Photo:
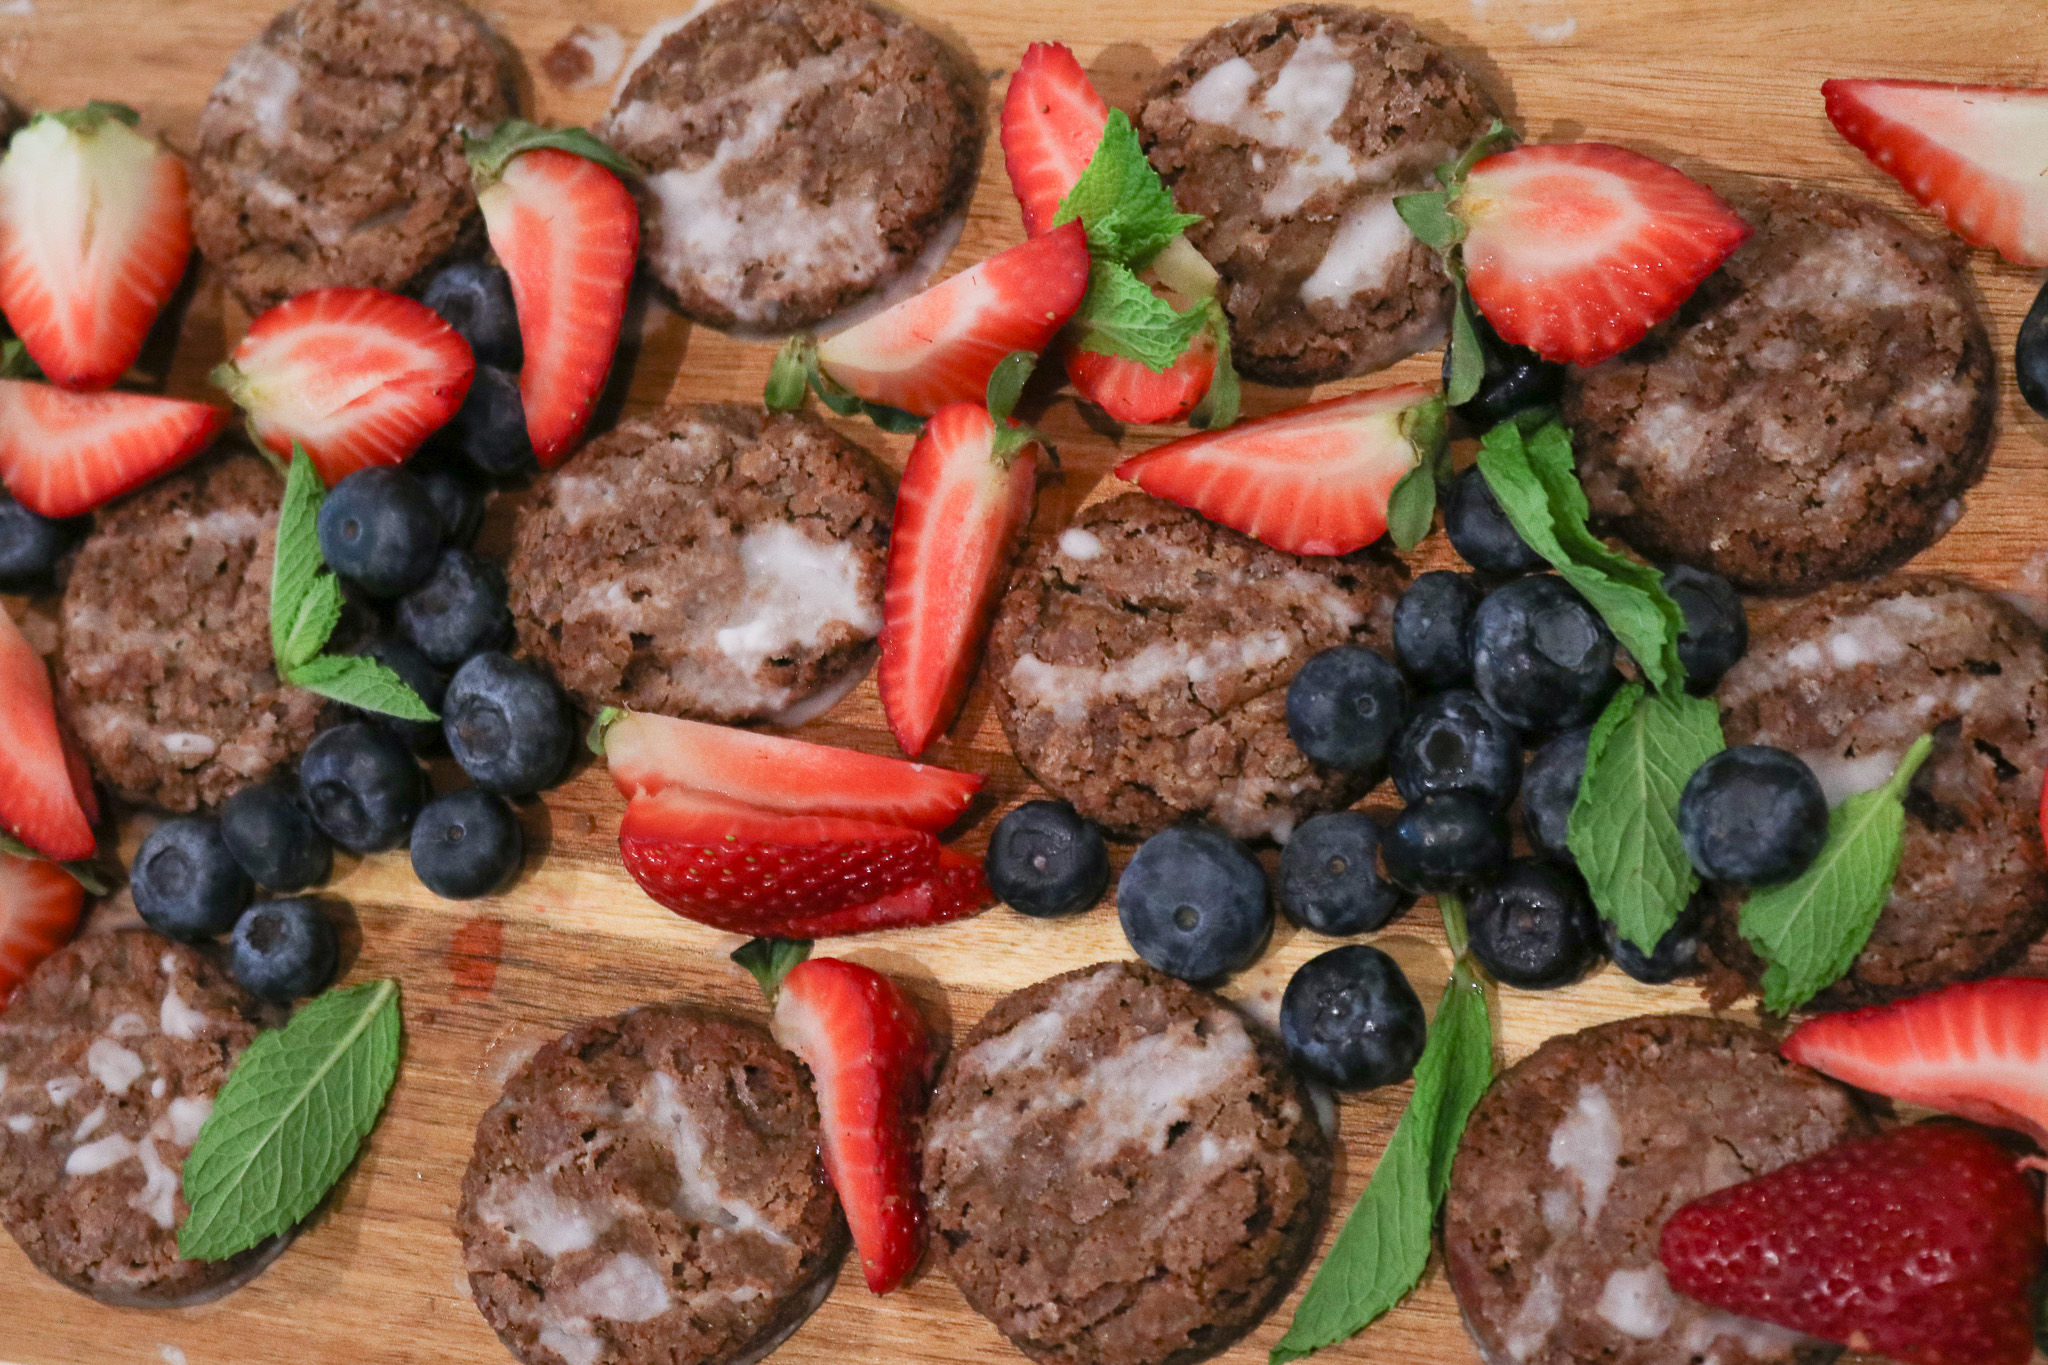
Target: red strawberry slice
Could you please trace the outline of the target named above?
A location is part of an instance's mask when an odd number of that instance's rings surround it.
[[[1704,1303],[1870,1353],[1920,1365],[2025,1365],[2034,1351],[2028,1288],[2043,1259],[2043,1227],[2036,1198],[2011,1153],[1980,1133],[1950,1124],[1928,1124],[1845,1143],[1681,1207],[1662,1228],[1659,1253],[1674,1288]]]
[[[519,381],[529,436],[542,467],[553,467],[574,448],[605,385],[618,342],[638,250],[640,218],[633,197],[614,172],[574,152],[538,146],[513,156],[478,194],[490,241],[510,278],[525,357]]]
[[[878,1296],[898,1288],[915,1268],[926,1245],[925,1206],[920,1187],[921,1123],[929,1097],[935,1060],[926,1028],[912,1001],[897,983],[865,966],[829,957],[799,962],[785,976],[776,998],[772,1033],[812,1071],[820,1109],[824,1166],[844,1209],[869,1289]]]
[[[2011,262],[2028,266],[2048,266],[2048,90],[1954,85],[1918,81],[1833,79],[1822,83],[1827,114],[1842,136],[1902,185],[1917,202],[1941,214],[1955,233],[1971,244],[1992,247]]]
[[[779,936],[815,939],[904,927],[926,927],[970,916],[994,903],[981,862],[942,846],[935,870],[923,880],[903,886],[868,903],[790,920],[774,932]]]
[[[302,446],[329,487],[360,467],[400,463],[458,410],[473,378],[474,360],[467,343],[437,313],[420,303],[382,290],[334,287],[306,292],[258,316],[228,361],[215,369],[211,379],[247,411],[254,434],[270,450],[288,460],[294,441]]]
[[[1318,402],[1219,431],[1183,437],[1120,463],[1116,476],[1292,554],[1339,555],[1372,543],[1385,533],[1387,505],[1395,484],[1422,458],[1406,431],[1408,413],[1436,396],[1432,387],[1410,383]]]
[[[984,783],[981,776],[774,735],[647,713],[616,712],[600,719],[602,751],[619,793],[629,798],[677,789],[718,796],[770,812],[864,820],[937,833],[957,820]]]
[[[969,402],[946,406],[931,418],[907,458],[895,506],[887,565],[878,682],[888,724],[904,752],[916,757],[954,719],[965,697],[1009,567],[1031,515],[1036,479],[1036,445],[1009,428],[1001,439],[988,410]]]
[[[1090,263],[1085,230],[1075,221],[1006,250],[877,315],[817,342],[818,365],[827,376],[866,400],[929,417],[950,402],[979,402],[998,363],[1014,351],[1041,353],[1079,306],[1088,286]]]
[[[1028,46],[1009,84],[1000,118],[1000,138],[1010,182],[1019,201],[1027,234],[1035,236],[1051,230],[1060,203],[1076,184],[1096,151],[1108,119],[1108,108],[1070,49],[1058,43],[1035,43]]]
[[[211,405],[127,392],[77,393],[26,380],[0,380],[0,477],[17,500],[45,517],[62,518],[86,512],[171,470],[209,446],[226,421],[227,412]]]
[[[0,853],[0,1011],[33,968],[69,941],[75,932],[83,909],[84,891],[79,881],[55,862]]]
[[[1131,424],[1169,424],[1184,420],[1208,392],[1215,370],[1216,354],[1214,338],[1205,329],[1166,372],[1156,372],[1137,360],[1087,351],[1070,342],[1062,344],[1061,353],[1069,379],[1080,394],[1098,406],[1115,421]]]
[[[1751,235],[1749,227],[1714,192],[1669,166],[1618,146],[1587,143],[1525,146],[1483,158],[1473,167],[1451,210],[1466,226],[1463,256],[1471,298],[1504,341],[1533,348],[1546,359],[1593,365],[1626,349],[1672,312]]]
[[[90,807],[90,786],[84,788],[84,800],[74,782],[71,756],[58,726],[48,668],[9,614],[0,609],[0,697],[8,721],[0,727],[0,828],[41,854],[61,862],[92,858],[97,844],[91,826],[98,812]]]
[[[1793,1031],[1781,1048],[1786,1057],[1859,1088],[1996,1126],[2020,1129],[2048,1147],[2048,979],[1998,978],[1954,985],[1898,1003],[1812,1019]]]
[[[53,382],[69,388],[104,388],[134,365],[157,314],[176,291],[191,251],[187,179],[184,162],[135,130],[107,105],[38,118],[14,136],[0,168],[0,305],[34,361]]]

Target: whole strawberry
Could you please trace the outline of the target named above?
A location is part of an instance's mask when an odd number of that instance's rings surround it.
[[[1684,1206],[1665,1224],[1658,1251],[1674,1288],[1702,1302],[1848,1346],[1917,1365],[2025,1365],[2033,1351],[2029,1288],[2044,1256],[2040,1203],[2011,1153],[1973,1130],[1934,1123],[1853,1141]]]

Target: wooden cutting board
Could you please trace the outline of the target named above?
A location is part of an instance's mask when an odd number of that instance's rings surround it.
[[[580,1019],[678,995],[758,1014],[757,989],[724,956],[738,941],[677,918],[647,900],[619,867],[614,836],[621,806],[601,768],[588,768],[526,809],[528,867],[508,895],[469,903],[438,901],[417,884],[402,854],[340,862],[330,893],[353,908],[348,979],[396,976],[404,985],[406,1056],[396,1092],[363,1157],[285,1255],[253,1284],[209,1307],[152,1312],[106,1308],[53,1284],[0,1238],[0,1365],[221,1365],[225,1362],[421,1362],[496,1365],[509,1359],[470,1301],[450,1220],[476,1119],[529,1048]],[[2035,6],[1988,0],[1408,0],[1399,7],[1473,67],[1534,140],[1603,139],[1630,145],[1726,188],[1758,175],[1807,179],[1868,194],[1939,230],[1829,128],[1817,88],[1828,75],[1873,75],[2022,84],[2048,81],[2048,30]],[[232,53],[270,18],[274,0],[0,0],[0,86],[26,107],[67,107],[106,97],[138,106],[146,128],[189,150],[202,102]],[[1025,43],[1055,38],[1073,47],[1111,101],[1129,105],[1158,64],[1212,25],[1241,15],[1252,0],[1035,1],[915,0],[917,18],[972,53],[989,78],[991,114]],[[2027,413],[2009,379],[2010,345],[2040,279],[1978,251],[1972,265],[2000,354],[2003,391],[1996,459],[1957,527],[1915,566],[1960,572],[1990,586],[2041,594],[2048,565],[2048,423]],[[1037,923],[1002,908],[942,929],[881,934],[832,946],[908,981],[935,1021],[960,1033],[999,995],[1070,967],[1129,953],[1108,904],[1075,922]],[[933,1269],[887,1300],[869,1296],[850,1260],[834,1296],[775,1357],[778,1364],[1021,1360]],[[628,408],[702,399],[758,399],[773,348],[697,329],[649,298],[629,318]],[[532,110],[541,121],[590,122],[604,110],[610,88],[561,91],[541,74],[540,58],[578,21],[613,25],[630,44],[689,0],[495,0],[485,11],[523,55]],[[1564,992],[1499,992],[1503,1063],[1554,1034],[1637,1013],[1702,1009],[1696,990],[1640,987],[1611,968]],[[1034,533],[1055,535],[1080,504],[1119,490],[1108,469],[1167,433],[1103,430],[1063,397],[1041,419],[1063,454],[1064,479],[1041,493]],[[1435,1269],[1413,1299],[1328,1359],[1419,1364],[1476,1360]],[[989,798],[962,844],[978,853],[1000,812],[1036,792],[1011,757],[981,686],[935,761],[990,774]],[[1338,1210],[1361,1191],[1408,1094],[1406,1086],[1342,1101]],[[168,388],[193,397],[242,324],[207,276],[191,299]],[[1022,237],[993,137],[967,227],[947,267],[954,271]],[[1441,932],[1427,901],[1373,940],[1397,957],[1432,1008],[1449,969]],[[1329,943],[1282,925],[1265,959],[1228,991],[1271,1014],[1290,971]],[[803,734],[822,741],[893,754],[871,680]],[[1224,1360],[1255,1365],[1285,1327],[1292,1300]],[[1254,414],[1305,402],[1308,392],[1248,388],[1245,409]],[[845,423],[847,431],[899,467],[908,441]],[[1369,382],[1434,378],[1434,354]],[[1422,568],[1454,563],[1440,536],[1415,557]],[[508,507],[500,502],[489,533],[502,544]],[[133,911],[118,900],[96,916],[103,925]],[[2048,973],[2048,950],[2035,950],[2030,969]]]

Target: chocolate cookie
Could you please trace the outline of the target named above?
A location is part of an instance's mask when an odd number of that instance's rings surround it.
[[[1622,357],[1570,376],[1563,411],[1575,434],[1579,473],[1594,514],[1648,557],[1709,568],[1756,592],[1806,592],[1835,580],[1883,573],[1938,539],[1961,513],[1960,496],[1981,478],[1989,462],[1996,393],[1993,354],[1971,288],[1957,265],[1962,247],[1931,239],[1875,204],[1831,191],[1781,185],[1765,189],[1741,206],[1757,234],[1667,323]]]
[[[1115,961],[1067,973],[1001,999],[963,1040],[940,1079],[927,1120],[923,1178],[938,1259],[969,1302],[1032,1359],[1052,1365],[1181,1365],[1216,1354],[1248,1332],[1283,1295],[1313,1249],[1327,1201],[1331,1148],[1274,1041],[1249,1027],[1225,1002],[1141,964]]]
[[[0,92],[0,143],[11,137],[26,121],[25,115],[8,97],[4,92]]]
[[[2048,766],[2048,648],[2039,629],[2011,604],[1955,580],[1916,575],[1827,589],[1760,627],[1746,657],[1725,676],[1718,693],[1729,743],[1770,745],[1797,752],[1816,771],[1832,805],[1888,780],[1905,750],[1924,733],[1934,735],[1934,749],[1908,789],[1902,857],[1889,899],[1849,973],[1812,1002],[1819,1009],[1879,1003],[2000,970],[2017,960],[2048,928],[2048,860],[2039,833],[2039,800]],[[1721,966],[1714,992],[1722,1000],[1756,987],[1764,968],[1738,932],[1739,893],[1723,895],[1708,920],[1707,954]]]
[[[714,327],[780,331],[816,323],[890,282],[912,264],[966,202],[979,166],[982,131],[977,79],[939,40],[894,12],[859,0],[725,0],[678,29],[628,75],[600,135],[648,171],[642,186],[644,258],[687,315]]]
[[[1151,157],[1183,211],[1205,216],[1187,236],[1221,273],[1236,363],[1247,376],[1269,383],[1303,385],[1372,372],[1440,341],[1448,323],[1451,289],[1432,252],[1413,237],[1392,207],[1396,195],[1434,188],[1434,166],[1455,157],[1487,128],[1498,111],[1469,71],[1398,17],[1345,6],[1298,3],[1231,22],[1199,38],[1166,66],[1146,96],[1138,118]]]
[[[518,111],[512,54],[477,14],[454,0],[304,0],[281,14],[231,61],[201,115],[192,197],[194,240],[244,306],[256,312],[313,287],[346,286],[403,289],[452,252],[481,242],[481,220],[461,139],[465,130],[481,133]]]
[[[124,799],[179,812],[216,804],[293,760],[311,742],[323,703],[317,695],[281,683],[274,670],[269,613],[269,583],[282,485],[277,473],[255,455],[242,452],[181,472],[101,512],[96,528],[79,550],[62,599],[55,677],[58,706],[97,775]]]
[[[757,1025],[678,1003],[583,1023],[535,1054],[481,1119],[456,1218],[473,1295],[487,1322],[524,1365],[679,1365],[756,1360],[796,1329],[828,1293],[847,1242],[846,1229],[818,1158],[819,1114],[802,1067]]]
[[[546,662],[586,712],[614,705],[716,721],[773,718],[829,690],[866,662],[880,625],[890,495],[881,469],[865,451],[807,413],[768,415],[737,404],[678,407],[626,421],[549,478],[519,518],[508,576],[521,645]]]
[[[274,1241],[223,1262],[181,1260],[175,1231],[189,1211],[181,1185],[182,1166],[228,1073],[258,1032],[259,1005],[199,951],[136,929],[86,936],[41,962],[0,1017],[0,1220],[38,1268],[69,1287],[108,1303],[150,1307],[202,1301],[243,1283],[276,1252]]]
[[[1836,1348],[1684,1299],[1670,1288],[1656,1251],[1664,1219],[1687,1202],[1814,1154],[1871,1126],[1848,1090],[1781,1058],[1770,1035],[1725,1019],[1650,1015],[1554,1038],[1498,1079],[1477,1106],[1462,1137],[1445,1206],[1443,1246],[1447,1276],[1481,1356],[1496,1365],[1702,1365],[1764,1365],[1781,1362],[1815,1365],[1834,1357]]]
[[[1405,572],[1393,557],[1369,550],[1340,558],[1291,556],[1155,498],[1132,492],[1083,510],[1073,528],[1029,552],[1012,577],[992,633],[988,664],[1001,724],[1020,762],[1047,788],[1117,835],[1138,839],[1187,816],[1213,820],[1238,837],[1284,837],[1303,818],[1349,805],[1366,791],[1369,777],[1317,767],[1297,751],[1285,727],[1285,691],[1296,670],[1319,650],[1345,643],[1390,650],[1392,612]]]

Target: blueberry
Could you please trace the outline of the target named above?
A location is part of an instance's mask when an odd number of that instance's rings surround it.
[[[221,835],[234,859],[255,884],[273,891],[294,891],[325,882],[332,869],[332,848],[293,793],[273,784],[260,784],[244,788],[225,803],[220,814]]]
[[[319,993],[334,977],[338,954],[337,934],[332,923],[313,901],[301,897],[263,902],[250,907],[234,925],[229,966],[234,978],[250,993],[272,1003],[284,1004]]]
[[[524,846],[522,831],[510,805],[503,796],[468,787],[436,798],[423,807],[411,830],[410,851],[414,873],[428,890],[447,899],[467,899],[483,895],[507,883],[520,868]]]
[[[1168,974],[1190,981],[1208,981],[1238,970],[1255,960],[1269,936],[1272,920],[1264,874],[1257,860],[1239,843],[1211,825],[1185,824],[1171,827],[1143,843],[1118,881],[1118,914],[1128,942],[1143,960]]]
[[[1552,989],[1578,979],[1600,959],[1602,942],[1598,919],[1577,873],[1540,859],[1518,859],[1502,876],[1477,891],[1468,907],[1468,928],[1472,954],[1495,978],[1506,984],[1530,990]]]
[[[6,493],[0,491],[0,592],[25,593],[45,591],[54,585],[57,563],[90,529],[90,517],[55,520],[38,515]]]
[[[429,579],[399,600],[395,613],[397,629],[431,664],[450,669],[477,654],[507,644],[513,631],[505,575],[496,564],[478,558],[465,549],[444,549]]]
[[[1663,588],[1682,610],[1686,626],[1677,641],[1677,654],[1687,673],[1687,690],[1698,695],[1710,694],[1723,676],[1747,651],[1749,635],[1746,613],[1739,595],[1728,581],[1717,574],[1682,565],[1669,570],[1663,577]]]
[[[1480,470],[1475,465],[1453,481],[1444,505],[1444,527],[1454,549],[1469,565],[1483,573],[1507,576],[1544,568],[1546,562],[1519,537]]]
[[[1411,897],[1382,876],[1378,863],[1382,836],[1378,822],[1361,811],[1345,811],[1315,816],[1296,829],[1283,850],[1278,871],[1277,898],[1282,912],[1295,924],[1318,933],[1339,936],[1375,931],[1389,922],[1408,904]]]
[[[503,269],[480,260],[461,260],[443,267],[428,283],[421,298],[425,305],[441,315],[469,345],[477,363],[517,370],[523,361],[523,349],[509,277]]]
[[[143,840],[130,868],[130,886],[138,912],[149,927],[168,938],[199,942],[228,932],[253,895],[252,883],[223,840],[220,822],[212,817],[190,816],[163,821]]]
[[[1484,374],[1474,398],[1454,409],[1456,414],[1481,433],[1525,409],[1553,403],[1562,391],[1566,371],[1563,365],[1544,360],[1532,349],[1503,341],[1483,314],[1474,309],[1474,320],[1484,359]],[[1443,365],[1443,381],[1448,388],[1451,377],[1451,353],[1446,347]]]
[[[1622,679],[1616,665],[1617,642],[1604,621],[1564,580],[1552,575],[1538,575],[1515,581],[1489,594],[1475,613],[1471,627],[1474,686],[1512,724],[1529,733],[1553,733],[1585,724],[1596,718]]]
[[[1421,702],[1395,743],[1392,755],[1392,777],[1405,802],[1413,803],[1431,795],[1455,791],[1470,794],[1503,811],[1512,803],[1522,780],[1522,740],[1513,727],[1477,693],[1462,689],[1440,693]]]
[[[2015,353],[2015,371],[2021,395],[2035,413],[2048,418],[2048,285],[2044,285],[2028,311],[2018,332]]]
[[[328,566],[375,598],[397,597],[422,583],[434,568],[442,531],[439,518],[421,483],[407,471],[391,466],[373,466],[351,473],[328,491],[317,518],[319,548]]]
[[[1748,886],[1774,885],[1792,880],[1806,870],[1826,842],[1829,812],[1823,789],[1809,767],[1794,754],[1764,746],[1736,746],[1712,756],[1693,773],[1681,793],[1677,815],[1680,837],[1696,870],[1705,878]]]
[[[411,644],[394,636],[372,642],[357,652],[379,661],[396,673],[431,710],[440,712],[447,683],[446,675],[437,669]],[[372,719],[394,732],[417,753],[426,753],[439,746],[444,738],[440,721],[417,721],[357,711],[364,719]]]
[[[395,847],[404,837],[424,801],[425,779],[419,764],[405,743],[387,727],[367,722],[351,722],[326,730],[315,738],[300,763],[301,796],[319,828],[335,843],[352,852],[367,853]]]
[[[1024,803],[1003,817],[991,837],[985,864],[990,887],[1000,899],[1024,914],[1041,919],[1074,914],[1097,904],[1107,887],[1110,868],[1102,831],[1063,801],[1036,800]]]
[[[1365,1090],[1407,1080],[1425,1047],[1427,1028],[1420,1000],[1398,965],[1387,953],[1368,945],[1354,944],[1334,948],[1309,960],[1294,973],[1281,999],[1280,1029],[1285,1048],[1294,1065],[1317,1081],[1341,1090]]]
[[[1372,770],[1382,763],[1406,716],[1406,690],[1398,670],[1384,656],[1363,647],[1337,646],[1313,655],[1294,676],[1286,695],[1285,711],[1289,735],[1302,753],[1312,761],[1345,771]]]
[[[1666,984],[1695,973],[1700,969],[1699,954],[1708,896],[1702,893],[1694,897],[1673,927],[1662,936],[1651,953],[1646,954],[1621,935],[1611,921],[1601,920],[1602,937],[1608,954],[1625,974],[1645,984]]]
[[[1381,856],[1389,877],[1398,884],[1416,893],[1463,890],[1495,877],[1507,863],[1511,846],[1504,818],[1484,801],[1461,792],[1428,797],[1406,808],[1382,839]]]
[[[1400,597],[1393,616],[1392,637],[1396,657],[1411,676],[1428,689],[1439,690],[1457,686],[1469,680],[1471,670],[1468,643],[1469,622],[1483,595],[1472,575],[1435,570],[1418,576]]]
[[[460,409],[439,438],[484,476],[496,481],[518,481],[537,473],[539,468],[528,434],[517,373],[481,364],[474,374],[471,387]]]
[[[1522,824],[1531,846],[1541,853],[1568,866],[1576,866],[1576,860],[1568,846],[1568,821],[1577,799],[1586,764],[1591,727],[1581,727],[1560,734],[1542,746],[1528,763],[1521,792]]]
[[[466,549],[472,545],[481,527],[486,508],[486,491],[460,470],[436,463],[422,464],[417,460],[409,467],[420,482],[434,508],[440,523],[442,544]]]
[[[474,656],[459,669],[449,683],[442,707],[444,734],[457,761],[478,786],[509,796],[532,795],[560,778],[570,757],[572,734],[565,700],[553,678],[538,668],[493,651]]]

